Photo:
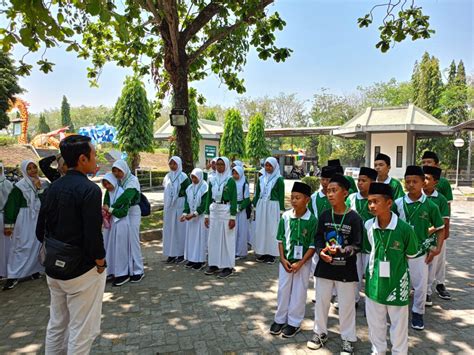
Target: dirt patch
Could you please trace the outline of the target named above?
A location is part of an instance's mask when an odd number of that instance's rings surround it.
[[[150,168],[158,170],[168,170],[168,154],[158,152],[152,153],[147,153],[143,152],[139,154],[141,159],[140,164],[141,169],[142,168]]]

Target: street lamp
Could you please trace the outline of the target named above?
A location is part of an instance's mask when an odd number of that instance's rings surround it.
[[[460,150],[464,145],[465,142],[464,141],[462,138],[458,138],[454,140],[454,145],[457,149],[457,160],[456,173],[456,177],[455,186],[457,189],[458,185],[459,169]]]

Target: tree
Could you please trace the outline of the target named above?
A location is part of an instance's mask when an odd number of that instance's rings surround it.
[[[242,119],[239,112],[235,109],[229,109],[226,114],[224,125],[224,129],[220,144],[220,154],[227,157],[231,159],[240,158],[244,155],[244,143],[243,124]]]
[[[214,111],[213,110],[209,110],[204,117],[204,119],[211,121],[217,121],[217,117]]]
[[[46,122],[46,118],[44,114],[40,114],[39,119],[37,130],[38,133],[47,133],[51,131],[50,127],[49,126]]]
[[[398,82],[394,77],[387,82],[377,82],[367,87],[359,87],[357,88],[361,96],[362,106],[380,107],[395,106],[400,106],[409,104],[413,95],[413,85],[409,82]]]
[[[264,119],[262,114],[256,113],[250,120],[249,127],[245,142],[245,147],[246,157],[252,161],[255,166],[259,166],[260,159],[267,157],[269,154],[266,144],[265,137],[265,132]]]
[[[10,0],[9,5],[3,4],[0,13],[6,17],[0,35],[3,51],[9,51],[17,42],[32,52],[38,51],[42,44],[49,48],[65,42],[67,51],[76,51],[82,59],[92,58],[93,67],[89,68],[88,76],[95,85],[103,65],[114,60],[119,66],[130,67],[140,74],[151,73],[161,99],[172,90],[176,107],[188,111],[188,82],[204,79],[211,72],[217,74],[228,87],[240,93],[245,91],[243,79],[238,76],[246,62],[246,56],[251,47],[255,47],[259,57],[264,60],[271,58],[278,62],[285,60],[291,54],[291,49],[276,47],[275,31],[284,29],[285,23],[276,12],[266,11],[275,0],[191,0],[187,1],[169,0],[130,0],[123,5],[119,0],[55,1],[46,4],[42,1],[28,2]],[[406,9],[401,5],[399,22],[387,21],[380,27],[387,37],[396,25],[396,35],[391,36],[398,41],[403,40],[402,35],[406,33],[414,39],[430,37],[428,18],[414,5]],[[177,140],[185,171],[190,171],[192,167],[191,128],[189,124],[177,128]],[[40,69],[47,73],[52,70],[54,65],[43,56],[37,63]],[[22,73],[30,73],[32,65],[20,61]],[[371,21],[372,11],[367,18],[359,22],[360,26],[368,26]],[[388,17],[397,7],[389,1],[387,12]],[[144,59],[150,59],[151,64],[145,63]],[[383,44],[382,51],[386,50]]]
[[[455,83],[456,73],[456,65],[454,60],[453,60],[450,65],[449,69],[448,78],[448,85],[452,85]]]
[[[74,126],[71,118],[70,107],[70,106],[66,97],[67,96],[63,96],[63,97],[61,105],[61,126],[64,127],[68,126],[69,128],[69,132],[74,132]]]
[[[144,86],[137,76],[126,78],[123,89],[114,109],[114,121],[117,125],[117,138],[119,143],[119,147],[128,154],[129,163],[133,172],[139,165],[140,161],[140,157],[139,153],[143,151],[153,151],[153,121],[149,104]]]
[[[6,53],[0,51],[0,130],[5,128],[10,124],[10,120],[7,114],[9,110],[11,104],[15,99],[15,95],[22,93],[23,89],[19,86],[18,81],[18,70],[14,65],[14,61],[11,59],[10,54]]]

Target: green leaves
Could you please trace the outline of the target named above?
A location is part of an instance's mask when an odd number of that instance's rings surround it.
[[[264,128],[265,130],[264,119],[262,114],[258,113],[250,118],[248,131],[245,142],[245,149],[246,157],[253,161],[257,167],[257,163],[260,159],[264,158],[269,155],[269,151],[266,144],[265,135]]]
[[[44,59],[37,61],[37,63],[39,65],[39,69],[45,73],[46,74],[52,71],[55,64],[51,62],[50,63],[47,59]]]
[[[244,146],[243,123],[239,111],[233,109],[229,109],[226,113],[224,124],[224,130],[223,134],[221,138],[220,147],[220,151],[221,155],[227,156],[228,158],[233,159],[244,156]]]

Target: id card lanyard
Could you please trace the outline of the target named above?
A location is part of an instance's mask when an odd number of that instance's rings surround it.
[[[377,233],[379,239],[380,239],[383,246],[384,256],[384,261],[386,261],[386,253],[390,244],[391,234],[392,234],[392,230],[390,230],[390,231],[387,238],[387,243],[385,243],[385,241],[379,229],[375,229],[375,230]]]
[[[294,258],[300,260],[303,258],[303,246],[300,241],[301,231],[300,226],[301,218],[298,218],[297,235],[298,236],[297,240],[297,244],[295,245],[294,252]]]
[[[336,231],[338,235],[340,231],[345,218],[346,214],[349,209],[347,206],[344,212],[343,216],[338,226],[335,222],[334,215],[334,209],[331,209],[332,218],[333,226],[334,224],[334,228]]]
[[[404,212],[405,210],[406,220],[407,218],[406,222],[411,225],[412,225],[411,222],[412,218],[421,206],[422,204],[422,202],[420,202],[412,211],[410,215],[409,212],[408,206],[405,200],[405,198],[403,198]]]

